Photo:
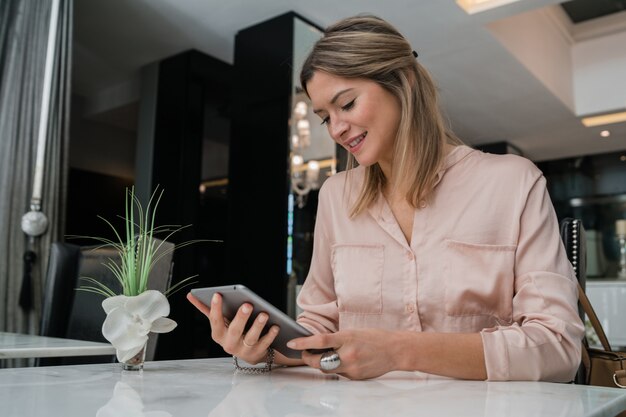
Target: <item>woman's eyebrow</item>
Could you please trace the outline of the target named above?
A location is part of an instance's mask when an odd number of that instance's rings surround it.
[[[347,88],[336,93],[333,97],[330,102],[330,104],[334,104],[341,95],[345,93],[353,90],[353,88]],[[323,110],[320,109],[313,109],[313,113],[317,114]]]

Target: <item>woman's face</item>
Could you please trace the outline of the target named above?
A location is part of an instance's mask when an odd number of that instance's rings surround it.
[[[375,82],[361,78],[354,79],[338,77],[322,71],[316,71],[306,86],[313,105],[314,112],[322,119],[322,123],[326,124],[331,137],[338,143],[354,155],[360,165],[368,166],[378,163],[386,174],[392,162],[393,147],[401,116],[400,104],[394,96]]]

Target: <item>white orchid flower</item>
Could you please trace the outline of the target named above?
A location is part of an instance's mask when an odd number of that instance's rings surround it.
[[[148,339],[148,332],[163,333],[171,331],[177,326],[176,322],[166,317],[170,312],[170,307],[166,297],[160,291],[148,290],[138,295],[130,297],[122,295],[106,298],[102,303],[103,308],[107,315],[102,328],[102,332],[105,338],[115,347],[118,361],[125,362],[132,358],[141,351]]]

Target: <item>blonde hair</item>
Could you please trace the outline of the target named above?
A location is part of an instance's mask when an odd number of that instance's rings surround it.
[[[368,14],[344,19],[327,28],[322,38],[316,43],[303,65],[300,75],[301,86],[308,93],[306,85],[317,70],[345,78],[360,78],[372,80],[392,94],[400,102],[401,116],[394,144],[392,172],[393,190],[404,193],[408,202],[415,207],[428,198],[434,187],[437,173],[443,161],[445,143],[461,144],[460,140],[446,127],[439,108],[436,87],[428,72],[417,60],[409,43],[392,25],[377,17]],[[378,163],[365,168],[365,179],[360,193],[351,209],[351,217],[356,216],[376,201],[387,181]],[[348,170],[355,166],[354,157],[350,154],[348,160]]]

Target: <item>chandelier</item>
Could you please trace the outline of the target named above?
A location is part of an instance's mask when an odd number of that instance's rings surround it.
[[[298,207],[302,209],[306,205],[307,197],[311,190],[319,189],[320,163],[315,160],[310,160],[305,163],[303,153],[311,144],[311,129],[309,120],[307,119],[308,109],[307,103],[303,101],[298,101],[294,107],[293,114],[294,127],[291,142],[291,188],[296,196],[296,202]]]

